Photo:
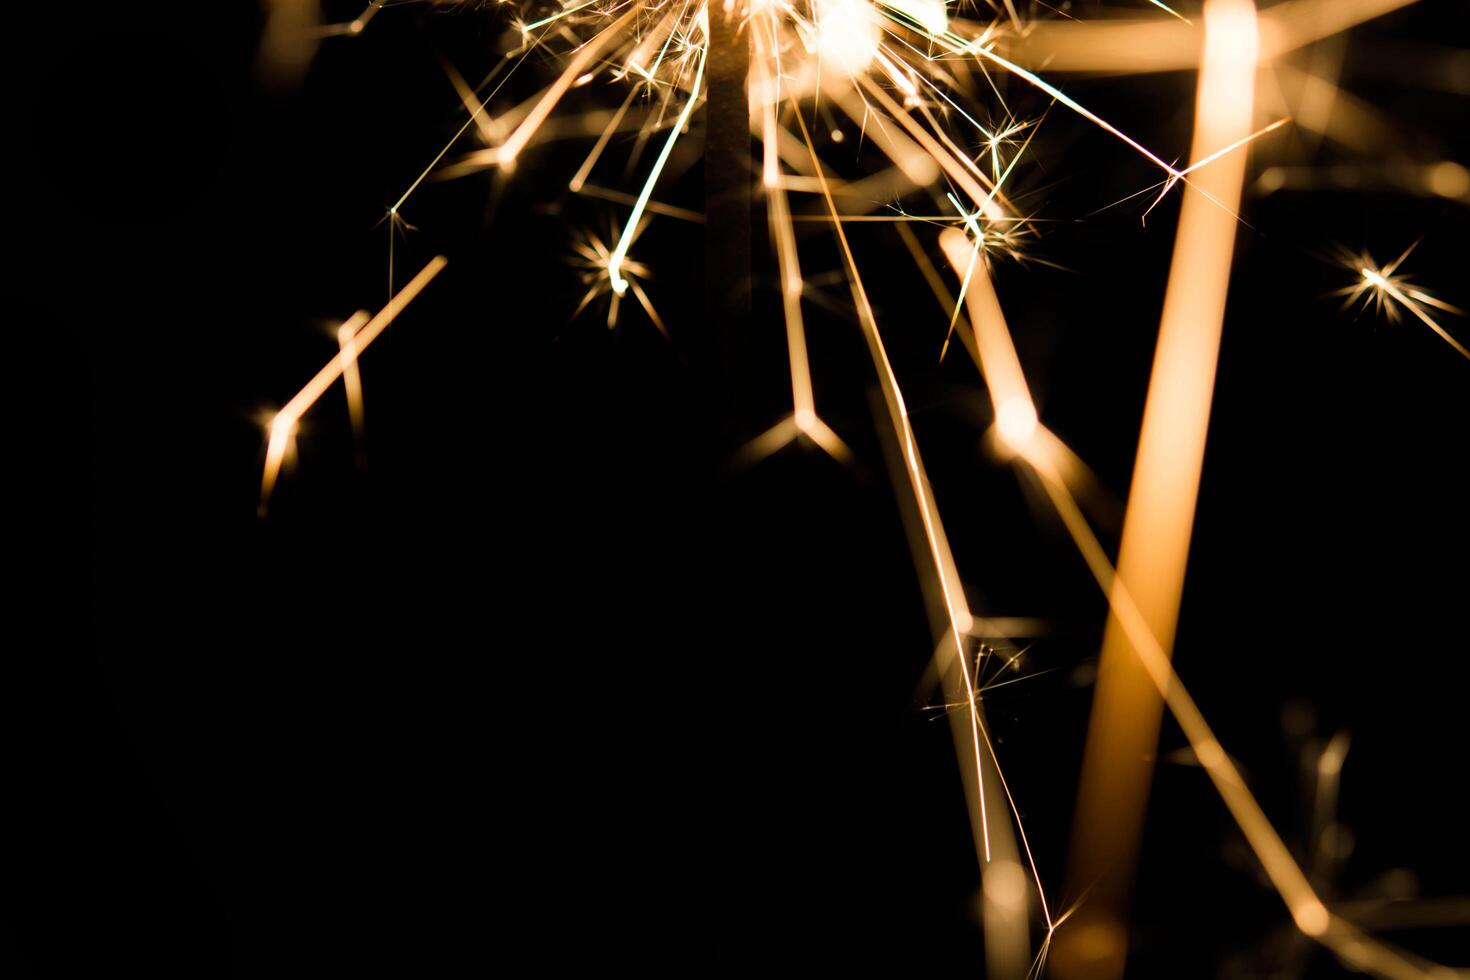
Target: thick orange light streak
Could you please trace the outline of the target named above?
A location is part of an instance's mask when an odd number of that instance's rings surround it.
[[[638,232],[644,211],[648,204],[654,187],[674,147],[698,101],[707,61],[706,48],[702,48],[688,98],[675,122],[670,128],[668,136],[645,182],[631,214],[609,261],[608,274],[612,289],[616,294],[621,295],[626,291],[628,283],[621,273],[622,266],[632,241]]]
[[[1230,154],[1216,160],[1186,184],[1121,545],[1117,580],[1166,657],[1174,639],[1196,502],[1237,223],[1232,213],[1239,207],[1246,154]],[[1111,980],[1122,976],[1127,946],[1127,915],[1162,708],[1158,691],[1136,652],[1132,635],[1115,611],[1105,631],[1070,849],[1068,891],[1089,894],[1072,927],[1058,938],[1053,964],[1059,977]],[[1259,37],[1254,6],[1249,0],[1209,0],[1204,7],[1205,47],[1199,80],[1191,160],[1202,161],[1250,136]]]
[[[1043,67],[1050,72],[1116,71],[1131,74],[1192,69],[1200,64],[1205,41],[1198,26],[1177,20],[1148,20],[1128,19],[1109,23],[1058,21],[1034,24],[1029,32],[1005,43],[1004,48],[1018,64]],[[1260,13],[1258,57],[1264,62],[1414,3],[1418,0],[1288,0]]]
[[[878,377],[923,526],[928,551],[932,557],[946,619],[946,639],[954,644],[948,658],[958,661],[969,722],[969,752],[974,761],[981,849],[985,861],[990,861],[990,840],[985,801],[978,698],[968,664],[964,639],[973,623],[962,586],[925,474],[905,404],[847,240],[837,216],[836,205],[823,179],[823,194],[843,255],[863,333],[878,372]],[[795,115],[820,179],[821,170],[798,105]],[[941,664],[942,675],[949,676],[951,664]]]
[[[1391,980],[1453,980],[1459,972],[1429,962],[1368,936],[1359,927],[1327,909],[1244,781],[1170,663],[1169,653],[1153,634],[1146,617],[1110,562],[1061,476],[1043,453],[1026,459],[1041,477],[1042,484],[1098,585],[1108,595],[1111,612],[1154,690],[1167,706],[1271,882],[1284,901],[1298,929],[1330,949],[1351,966]],[[1065,975],[1075,967],[1063,965],[1056,975]],[[1058,941],[1057,947],[1065,958],[1067,945]],[[1058,932],[1058,940],[1071,934],[1071,929]]]
[[[975,625],[909,419],[906,405],[832,196],[821,173],[806,124],[799,111],[794,114],[822,185],[821,189],[844,260],[860,324],[877,372],[898,455],[917,511],[923,544],[944,616],[934,665],[945,686],[947,701],[966,704],[964,716],[951,715],[951,730],[955,741],[982,865],[982,882],[989,974],[998,978],[1028,975],[1043,962],[1055,925],[1022,822],[985,725],[966,638]],[[1024,886],[1018,896],[1012,869],[1017,869],[1022,848],[1029,864],[1047,931],[1042,950],[1028,968],[1029,930],[1024,912]],[[1007,819],[991,820],[988,803],[997,797],[985,787],[993,779],[1000,785],[1008,807]],[[992,762],[986,767],[981,746]]]
[[[775,116],[776,104],[768,102],[762,106],[760,135],[763,142],[763,183],[766,189],[769,225],[776,250],[787,336],[787,354],[792,388],[793,410],[788,440],[804,435],[839,462],[849,463],[854,456],[843,440],[817,416],[801,303],[805,287],[801,272],[797,244],[786,191],[781,181],[780,163],[775,149],[778,129]],[[752,64],[759,84],[775,84],[767,75],[767,42],[765,32],[757,27],[752,30],[757,57]]]

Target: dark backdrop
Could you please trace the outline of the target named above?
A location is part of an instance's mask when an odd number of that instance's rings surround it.
[[[861,459],[853,470],[794,448],[744,473],[729,468],[731,449],[784,411],[781,330],[758,258],[756,318],[744,365],[733,373],[702,328],[702,229],[660,219],[639,243],[672,345],[634,308],[609,332],[601,304],[572,319],[582,289],[568,260],[576,228],[608,229],[624,212],[561,192],[586,144],[531,152],[514,178],[426,185],[404,211],[417,230],[398,245],[399,279],[442,251],[449,269],[366,358],[367,469],[359,469],[339,394],[313,411],[268,520],[255,517],[264,407],[285,400],[335,349],[327,324],[386,296],[386,210],[462,121],[439,58],[476,78],[493,65],[502,22],[494,12],[388,9],[361,38],[328,42],[299,89],[271,92],[252,75],[259,23],[253,3],[31,4],[7,13],[14,176],[6,191],[8,476],[5,800],[6,958],[34,976],[465,975],[513,965],[685,974],[771,968],[980,968],[975,864],[948,732],[920,683],[931,637],[871,412],[874,377],[822,231],[803,235],[819,406]],[[1321,257],[1336,243],[1390,257],[1424,234],[1406,272],[1466,306],[1463,205],[1371,191],[1276,196],[1249,203],[1232,293],[1177,665],[1290,842],[1304,839],[1300,739],[1351,731],[1342,812],[1358,843],[1333,889],[1350,895],[1405,867],[1428,896],[1465,891],[1461,809],[1467,527],[1460,470],[1470,412],[1470,365],[1421,327],[1347,313],[1322,296],[1353,277]],[[1042,501],[979,448],[989,410],[963,356],[935,364],[944,319],[889,229],[852,229],[908,398],[972,601],[981,612],[1047,620],[1026,662],[1035,679],[994,692],[990,718],[1054,902],[1057,895],[1104,604]],[[998,284],[1046,420],[1119,492],[1126,488],[1176,214],[1172,201],[1139,224],[1140,204],[1074,220],[1153,181],[1146,166],[1109,138],[1054,109],[1019,188],[1043,223],[1032,265],[1002,264]],[[1165,763],[1157,777],[1141,874],[1134,967],[1140,976],[1264,971],[1253,958],[1287,923],[1198,770]],[[1462,26],[1448,3],[1427,2],[1353,35],[1347,81],[1407,124],[1405,155],[1467,159],[1463,99],[1353,74],[1380,42],[1439,43]],[[1170,74],[1131,80],[1068,80],[1068,89],[1169,155],[1188,146],[1188,80]],[[1421,931],[1396,937],[1440,958],[1465,959],[1450,933]],[[659,196],[698,208],[700,169],[692,166]],[[506,92],[528,95],[546,74],[534,61]],[[1294,160],[1304,141],[1288,134],[1261,150]],[[1046,106],[1012,85],[1023,116]],[[1166,723],[1161,753],[1182,744]]]

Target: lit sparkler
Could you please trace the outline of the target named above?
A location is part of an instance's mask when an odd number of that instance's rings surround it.
[[[1106,978],[1122,974],[1127,887],[1150,769],[1117,762],[1150,755],[1167,706],[1301,931],[1364,970],[1391,977],[1433,976],[1438,968],[1370,937],[1323,902],[1263,812],[1168,662],[1193,517],[1248,149],[1292,120],[1310,131],[1369,151],[1382,136],[1382,121],[1335,86],[1330,66],[1288,64],[1283,56],[1413,0],[1287,0],[1258,13],[1251,0],[1206,0],[1199,18],[1152,0],[1149,19],[1101,22],[1032,19],[1010,0],[974,7],[935,0],[564,0],[558,5],[518,4],[518,45],[497,70],[500,79],[484,97],[454,78],[469,118],[389,211],[390,246],[404,207],[426,180],[494,170],[511,175],[537,143],[581,135],[591,146],[566,186],[622,207],[612,241],[585,235],[574,248],[587,287],[578,310],[606,297],[611,328],[628,294],[667,337],[634,247],[653,218],[704,219],[656,199],[674,154],[707,108],[706,138],[737,146],[759,141],[747,188],[764,196],[786,329],[792,412],[745,447],[750,460],[804,438],[844,462],[853,452],[818,412],[803,318],[805,286],[795,226],[805,220],[829,225],[882,392],[899,478],[916,512],[915,547],[936,613],[935,667],[944,684],[981,864],[989,967],[995,976],[1039,976],[1055,948],[1058,973]],[[1112,608],[1073,845],[1074,880],[1109,879],[1070,922],[1048,899],[1058,884],[1043,882],[987,728],[983,704],[986,626],[971,613],[880,324],[843,226],[864,220],[892,222],[978,366],[990,396],[998,446],[1037,474]],[[1101,128],[1158,171],[1157,200],[1179,189],[1183,204],[1121,552],[1115,569],[1075,500],[1086,488],[1087,468],[1040,420],[992,278],[993,262],[1024,252],[1032,218],[1007,192],[1040,124],[1013,116],[992,80],[1007,73],[1083,124]],[[1188,164],[1179,167],[1065,92],[1052,78],[1071,71],[1139,72],[1197,71],[1195,131]],[[261,506],[271,495],[300,417],[341,376],[355,427],[364,413],[356,358],[445,264],[436,258],[374,318],[359,313],[339,330],[340,351],[270,424]],[[1361,261],[1359,282],[1342,293],[1418,319],[1468,359],[1470,352],[1428,312],[1456,310],[1395,274],[1404,257],[1383,268]],[[863,141],[871,172],[842,181],[822,158],[813,132],[817,118],[845,120]],[[494,114],[489,108],[500,87],[532,51],[556,54],[561,68],[547,87],[521,104]],[[314,2],[273,0],[271,63],[284,73],[300,65],[307,39],[284,28],[311,19]],[[627,132],[651,151],[633,187],[608,190],[593,180],[615,136]],[[601,82],[627,87],[609,111],[564,125],[557,113],[572,90]],[[1470,194],[1463,166],[1441,160],[1421,168],[1422,186],[1448,199]],[[352,21],[316,31],[314,36],[360,34],[386,3],[374,0]],[[925,213],[874,213],[876,200],[926,200]],[[947,283],[928,257],[937,244],[957,278]],[[484,145],[455,153],[472,129]],[[1041,921],[1027,921],[1028,894],[1035,897]],[[822,129],[845,140],[842,123]]]

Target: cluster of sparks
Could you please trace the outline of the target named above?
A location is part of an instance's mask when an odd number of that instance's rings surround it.
[[[401,208],[426,180],[493,170],[509,176],[537,143],[574,137],[592,144],[580,168],[564,177],[571,192],[599,197],[621,210],[611,241],[587,234],[574,246],[586,289],[582,307],[607,297],[609,327],[630,295],[665,336],[669,332],[644,284],[650,271],[631,254],[654,219],[699,221],[703,216],[656,200],[661,181],[707,99],[718,45],[737,45],[749,62],[744,83],[755,152],[750,183],[761,194],[779,276],[791,386],[791,413],[745,447],[752,460],[799,440],[846,462],[853,452],[819,414],[808,359],[798,222],[829,226],[884,399],[895,459],[917,516],[913,542],[935,616],[935,667],[943,682],[981,866],[987,964],[994,976],[1095,975],[1047,958],[1069,942],[1063,924],[1076,914],[1075,962],[1108,962],[1120,940],[1085,905],[1058,910],[1040,873],[987,727],[983,691],[1015,658],[986,644],[1008,633],[970,610],[900,386],[844,226],[856,221],[891,221],[943,309],[934,315],[974,358],[993,408],[995,445],[1036,476],[1110,604],[1103,659],[1126,658],[1146,686],[1154,718],[1100,726],[1118,692],[1098,689],[1081,799],[1125,738],[1149,755],[1163,708],[1173,716],[1301,933],[1320,942],[1350,966],[1390,978],[1455,975],[1373,937],[1322,898],[1263,811],[1170,663],[1231,264],[1250,146],[1288,125],[1353,147],[1368,146],[1380,121],[1313,60],[1288,57],[1413,0],[1288,0],[1259,11],[1251,0],[1206,0],[1197,18],[1150,0],[1126,20],[1036,19],[1016,0],[958,5],[941,0],[565,0],[516,6],[518,43],[481,87],[452,76],[469,118],[389,211],[391,300],[376,317],[360,312],[339,328],[339,352],[270,422],[261,508],[272,494],[302,416],[340,377],[357,427],[363,414],[357,358],[446,265],[440,256],[395,290],[391,241],[402,222]],[[995,261],[1028,248],[1033,222],[1008,192],[1040,123],[1012,113],[994,81],[1004,74],[1032,87],[1051,108],[1102,129],[1158,170],[1153,203],[1178,190],[1182,205],[1123,538],[1114,563],[1087,518],[1090,471],[1039,418],[992,276]],[[1169,161],[1071,97],[1051,78],[1066,72],[1146,73],[1173,70],[1196,72],[1195,127],[1187,164]],[[1470,352],[1436,317],[1456,310],[1398,274],[1407,254],[1384,267],[1354,256],[1347,299],[1418,320],[1468,361]],[[274,0],[271,38],[277,66],[300,65],[315,3]],[[533,51],[553,54],[560,67],[549,85],[519,105],[492,113],[495,95]],[[600,161],[619,134],[636,140],[637,186],[617,191],[594,183]],[[858,139],[874,163],[860,179],[844,180],[820,157],[819,142]],[[1453,161],[1434,161],[1416,170],[1430,194],[1470,201],[1470,176]],[[571,90],[606,82],[625,87],[611,110],[568,119],[557,111]],[[315,36],[360,34],[387,3],[375,0],[352,22],[318,29]],[[1127,827],[1119,840],[1092,840],[1099,852],[1129,848]],[[878,202],[925,201],[918,214]],[[1257,190],[1270,193],[1289,183],[1279,174]],[[455,149],[473,131],[479,148]]]

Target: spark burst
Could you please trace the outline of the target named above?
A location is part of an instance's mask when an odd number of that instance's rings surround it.
[[[662,334],[670,334],[643,282],[651,272],[632,252],[653,219],[704,220],[655,198],[677,149],[694,134],[697,115],[738,84],[749,130],[721,135],[712,116],[705,137],[759,141],[752,183],[764,197],[786,328],[792,412],[744,448],[749,462],[803,439],[846,463],[853,452],[818,413],[802,312],[807,290],[796,231],[798,221],[829,226],[885,403],[897,470],[919,515],[914,544],[937,610],[935,658],[970,806],[982,876],[988,965],[994,976],[1117,976],[1125,954],[1126,872],[1138,849],[1138,807],[1150,769],[1117,762],[1152,754],[1162,710],[1168,708],[1298,927],[1355,967],[1387,977],[1439,976],[1444,970],[1379,941],[1324,903],[1251,793],[1170,663],[1249,149],[1287,125],[1370,152],[1391,129],[1377,112],[1337,87],[1335,64],[1295,63],[1286,56],[1413,0],[1287,0],[1259,12],[1250,0],[1206,0],[1199,18],[1150,0],[1135,19],[1094,22],[1033,16],[1037,7],[1006,0],[964,6],[939,0],[566,0],[513,5],[517,45],[480,88],[452,76],[468,118],[388,212],[390,302],[375,318],[361,312],[340,327],[340,352],[270,422],[261,506],[270,498],[301,416],[341,376],[356,428],[363,416],[357,357],[445,265],[438,257],[397,291],[392,243],[406,203],[425,181],[491,171],[514,175],[533,145],[574,135],[591,143],[582,165],[564,178],[571,192],[601,198],[621,208],[610,240],[583,234],[574,247],[586,290],[578,310],[606,299],[608,327],[616,326],[629,293]],[[1124,866],[1121,889],[1102,888],[1078,908],[1062,911],[1049,901],[1060,883],[1043,881],[987,727],[983,693],[1012,661],[995,664],[994,627],[970,611],[874,306],[844,227],[857,221],[891,221],[949,318],[940,358],[958,333],[979,369],[993,408],[994,441],[1015,463],[1034,471],[1110,604],[1103,662],[1123,665],[1097,691],[1074,837],[1073,895]],[[1040,420],[991,275],[997,261],[1029,257],[1036,229],[1009,189],[1043,120],[1017,118],[994,82],[1008,74],[1081,125],[1099,127],[1157,170],[1152,207],[1177,189],[1183,202],[1121,550],[1115,567],[1077,502],[1091,486],[1088,468]],[[1171,162],[1067,94],[1052,78],[1067,71],[1144,72],[1195,70],[1195,130],[1186,165]],[[1470,352],[1428,312],[1457,310],[1396,274],[1409,252],[1385,267],[1356,256],[1350,266],[1360,280],[1340,293],[1396,318],[1408,312],[1469,360]],[[299,71],[317,38],[361,34],[389,2],[374,0],[351,22],[303,31],[318,13],[308,0],[273,0],[266,59],[279,75]],[[534,52],[560,65],[548,87],[518,106],[492,114],[493,98]],[[636,185],[612,190],[591,181],[617,135],[636,136]],[[871,165],[866,177],[843,181],[822,158],[814,131],[839,144],[856,134]],[[1454,199],[1470,194],[1461,165],[1440,160],[1407,171],[1427,192]],[[593,85],[622,86],[615,109],[584,115],[558,113],[570,91]],[[1290,186],[1279,166],[1263,173],[1258,189],[1268,194]],[[948,282],[930,259],[936,247],[954,274]],[[473,129],[479,149],[456,149]],[[881,211],[878,201],[904,201],[905,207]]]
[[[1357,272],[1360,278],[1355,284],[1338,291],[1336,295],[1346,297],[1345,309],[1361,301],[1396,324],[1406,311],[1428,327],[1463,357],[1470,360],[1470,350],[1430,315],[1428,307],[1464,317],[1466,313],[1412,284],[1405,276],[1396,273],[1420,243],[1416,242],[1392,262],[1381,267],[1366,255],[1351,255],[1346,258],[1347,267]]]

